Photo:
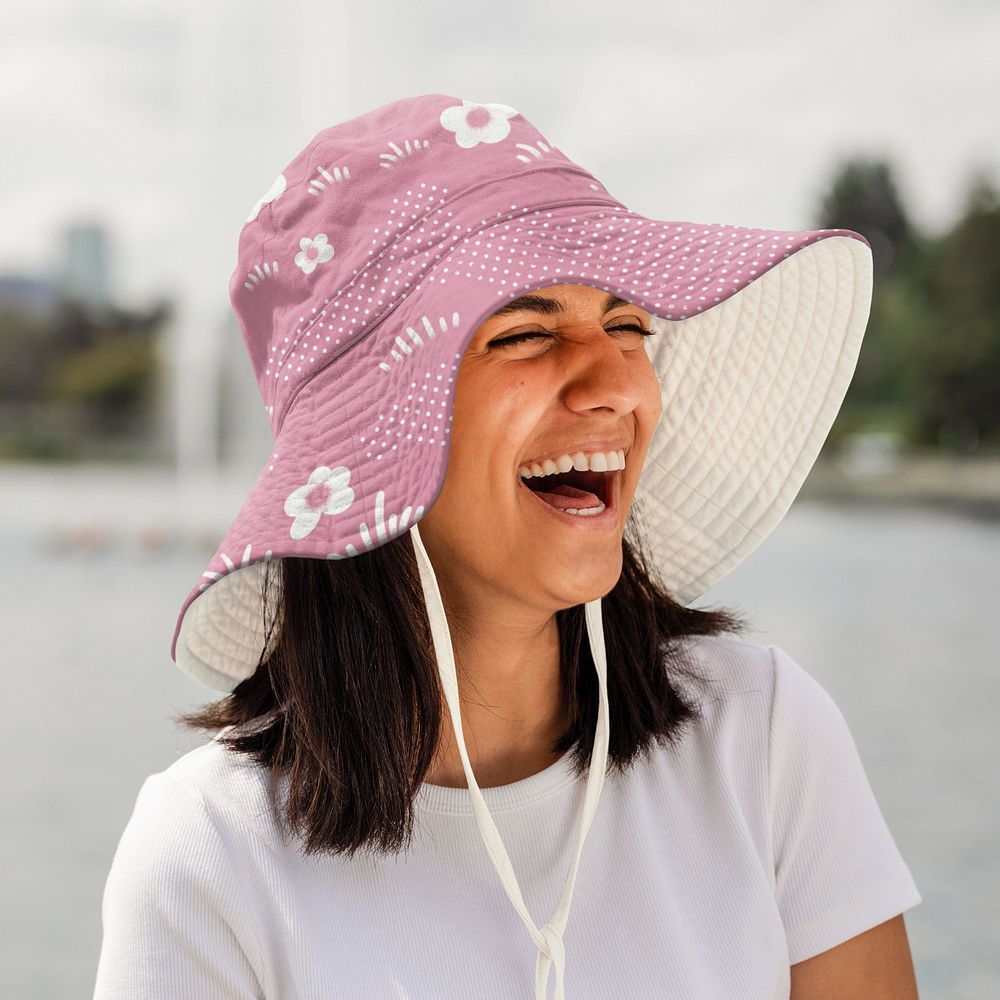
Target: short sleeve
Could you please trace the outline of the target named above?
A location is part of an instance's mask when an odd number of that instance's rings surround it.
[[[249,956],[259,953],[233,854],[235,848],[213,822],[198,791],[164,773],[148,776],[138,795],[133,813],[119,841],[105,885],[102,908],[103,936],[93,1000],[178,1000],[249,1000],[264,997]]]
[[[779,647],[771,646],[774,668],[774,685],[769,734],[768,798],[778,910],[784,924],[791,965],[826,951],[922,902],[922,898],[881,813],[844,716],[826,690]]]

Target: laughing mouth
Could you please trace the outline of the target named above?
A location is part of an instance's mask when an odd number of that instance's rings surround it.
[[[587,519],[598,517],[608,512],[616,513],[622,470],[612,470],[608,472],[570,470],[569,472],[540,477],[522,478],[522,484],[536,495],[537,499],[551,508],[557,513]]]
[[[526,479],[522,478],[522,483],[531,491],[537,493],[550,493],[560,486],[568,486],[593,494],[604,503],[608,505],[611,494],[611,476],[614,472],[580,471],[572,469],[564,473],[556,473],[546,476],[534,476]]]

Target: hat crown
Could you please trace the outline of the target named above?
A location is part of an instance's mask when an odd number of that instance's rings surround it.
[[[230,281],[230,295],[275,435],[299,389],[344,351],[349,350],[402,301],[440,257],[475,230],[540,206],[573,203],[622,207],[591,174],[564,156],[521,114],[505,103],[480,103],[437,93],[395,101],[321,131],[282,171],[252,209],[240,233],[237,264]]]

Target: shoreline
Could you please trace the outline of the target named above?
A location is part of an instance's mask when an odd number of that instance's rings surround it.
[[[124,547],[139,555],[150,555],[189,545],[211,554],[243,502],[259,471],[253,468],[213,467],[179,476],[173,468],[162,464],[94,463],[0,463],[0,510],[17,529],[5,539],[7,546],[25,543],[56,551],[99,552]],[[860,453],[847,450],[831,457],[819,456],[793,502],[931,509],[992,522],[1000,521],[1000,455],[966,457],[905,453]]]
[[[867,503],[914,506],[959,512],[988,519],[1000,519],[1000,455],[964,457],[914,453],[889,456],[877,462],[863,463],[849,453],[841,456],[819,458],[810,471],[796,499],[802,498],[845,503]]]

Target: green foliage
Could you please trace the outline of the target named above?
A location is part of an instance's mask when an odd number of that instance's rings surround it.
[[[3,302],[0,306],[0,399],[7,405],[20,401],[30,401],[36,398],[38,382],[45,365],[44,348],[50,335],[50,330],[41,320]]]
[[[817,228],[848,228],[864,235],[871,245],[876,274],[882,274],[899,265],[899,260],[911,250],[913,230],[903,206],[889,165],[882,161],[857,158],[846,162],[834,177],[829,191],[821,202]]]
[[[95,314],[79,303],[61,302],[49,317],[28,313],[6,303],[0,307],[0,459],[66,459],[87,450],[89,437],[104,441],[110,435],[131,435],[147,429],[158,378],[159,355],[156,337],[169,308],[163,303],[142,314],[113,308]]]
[[[47,396],[57,401],[97,407],[107,412],[121,413],[137,409],[153,389],[156,364],[154,345],[148,338],[137,338],[128,334],[106,334],[94,344],[75,353],[54,358],[46,374],[45,387]]]
[[[920,439],[956,450],[975,450],[982,445],[1000,448],[1000,195],[984,177],[979,177],[971,185],[963,215],[935,246],[925,286],[928,320],[918,331],[917,352],[920,361],[913,384],[913,400]]]
[[[75,457],[75,448],[72,442],[46,431],[31,427],[16,427],[0,426],[0,461],[65,461]]]
[[[934,238],[916,232],[905,217],[887,164],[855,163],[845,165],[823,202],[818,227],[854,229],[871,240],[876,271],[871,314],[857,369],[830,441],[857,430],[896,430],[909,444],[965,451],[1000,447],[1000,195],[984,175],[973,180],[962,215],[947,233]]]

